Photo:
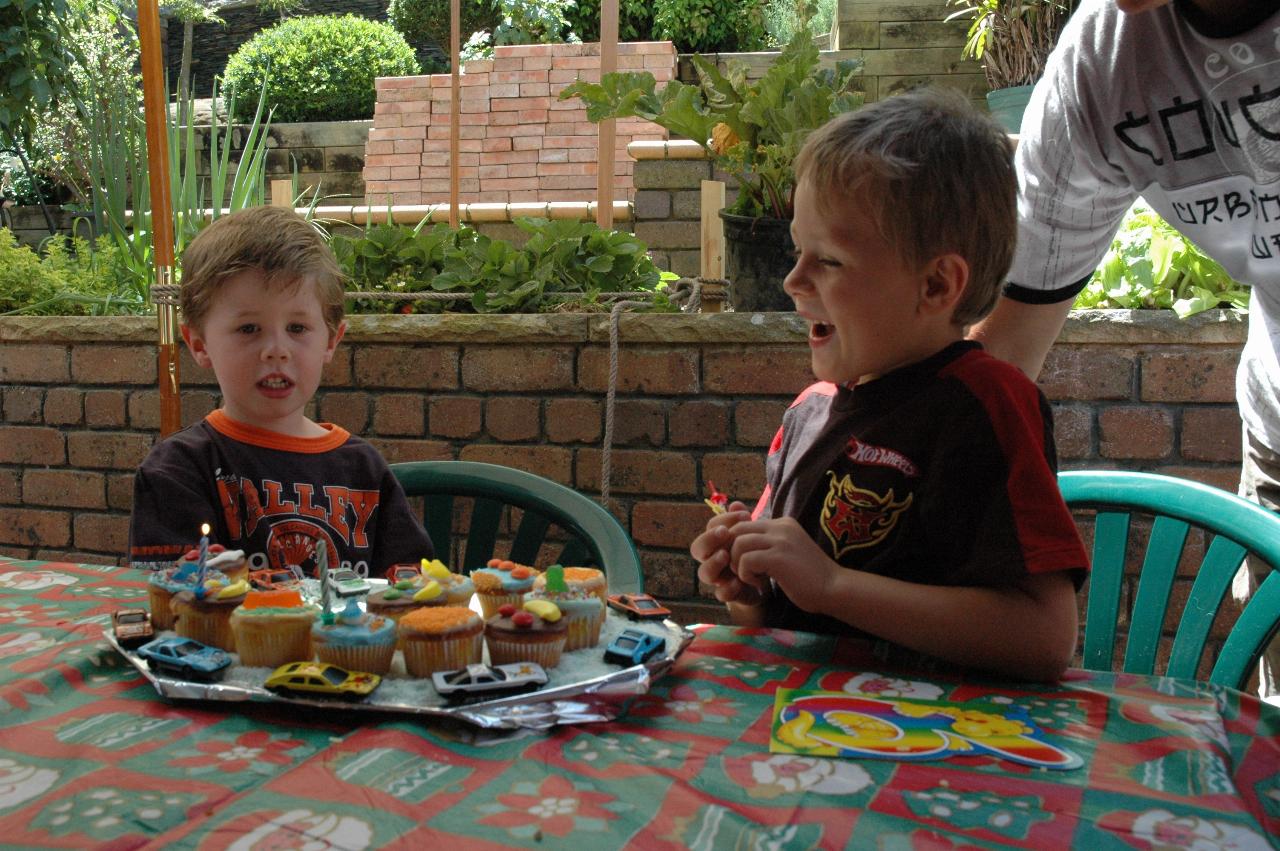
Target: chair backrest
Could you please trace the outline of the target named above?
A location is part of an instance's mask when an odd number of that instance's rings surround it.
[[[614,516],[589,497],[533,473],[493,464],[464,461],[422,461],[391,464],[390,468],[410,497],[424,496],[424,524],[440,556],[453,552],[453,509],[455,496],[474,499],[461,563],[452,568],[462,574],[485,565],[494,552],[505,509],[509,506],[522,510],[508,557],[518,563],[533,564],[553,523],[570,537],[556,560],[563,565],[597,566],[606,573],[609,588],[614,593],[643,591],[643,576],[638,552],[626,530]]]
[[[1097,509],[1084,638],[1083,667],[1096,670],[1112,670],[1132,513],[1154,517],[1134,596],[1122,671],[1153,674],[1162,628],[1190,527],[1204,529],[1208,545],[1197,569],[1174,636],[1166,675],[1194,679],[1216,615],[1245,556],[1250,552],[1275,568],[1280,568],[1280,517],[1234,494],[1189,480],[1155,474],[1123,471],[1068,471],[1057,477],[1065,500],[1072,509]],[[1243,689],[1262,652],[1280,627],[1280,569],[1270,573],[1236,620],[1214,662],[1209,681]]]

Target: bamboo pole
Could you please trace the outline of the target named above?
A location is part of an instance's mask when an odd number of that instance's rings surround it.
[[[139,0],[137,11],[144,98],[144,115],[146,130],[151,211],[150,220],[155,268],[155,288],[170,288],[174,281],[174,241],[167,144],[168,106],[165,95],[165,81],[159,33],[160,27],[157,0]],[[157,373],[160,401],[160,433],[163,438],[177,431],[181,426],[177,337],[177,313],[175,300],[170,296],[157,303],[158,329]]]
[[[599,227],[611,230],[613,226],[613,211],[616,132],[616,119],[609,118],[599,122],[597,164],[597,200],[596,219]],[[600,76],[617,70],[617,50],[619,19],[619,0],[602,0],[600,7]]]
[[[701,227],[701,252],[700,265],[704,295],[713,288],[719,293],[723,293],[723,284],[706,284],[706,280],[723,280],[725,276],[724,235],[723,221],[719,216],[719,211],[725,206],[726,186],[722,181],[703,180],[700,185]],[[722,312],[722,299],[704,299],[701,312]]]
[[[450,46],[451,68],[450,129],[450,188],[449,192],[450,210],[450,227],[455,230],[459,228],[460,144],[460,0],[450,0]]]

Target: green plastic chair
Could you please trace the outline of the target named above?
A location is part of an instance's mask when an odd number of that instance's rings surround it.
[[[1192,481],[1149,473],[1119,471],[1069,471],[1057,476],[1064,498],[1071,508],[1097,508],[1083,651],[1083,668],[1112,671],[1131,513],[1140,513],[1154,518],[1134,600],[1122,668],[1124,672],[1152,674],[1171,592],[1189,528],[1195,526],[1214,536],[1198,568],[1175,635],[1165,676],[1195,678],[1213,621],[1247,552],[1254,554],[1275,568],[1280,568],[1280,517],[1231,493]],[[1209,681],[1243,690],[1262,652],[1280,627],[1280,571],[1270,574],[1238,617],[1212,667]]]
[[[643,577],[639,555],[627,531],[615,517],[592,499],[537,474],[493,464],[463,461],[419,461],[389,465],[409,497],[424,496],[424,524],[439,554],[453,553],[453,509],[455,497],[474,499],[461,565],[453,568],[466,575],[492,558],[506,506],[523,510],[508,558],[519,563],[533,564],[553,523],[570,537],[555,561],[567,565],[597,566],[605,572],[611,593],[643,591]]]

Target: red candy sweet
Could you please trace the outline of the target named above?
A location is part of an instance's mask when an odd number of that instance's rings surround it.
[[[525,611],[519,611],[510,616],[513,626],[519,628],[531,628],[535,621],[535,617],[532,613]]]
[[[499,614],[503,617],[511,617],[516,613],[517,609],[515,605],[511,604],[504,604],[499,609]]]

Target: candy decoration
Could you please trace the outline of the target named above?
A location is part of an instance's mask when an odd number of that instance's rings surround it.
[[[535,622],[535,618],[532,613],[525,611],[519,611],[511,615],[511,620],[514,627],[524,629],[531,628]]]
[[[564,570],[563,566],[557,564],[547,568],[545,575],[545,588],[547,592],[560,593],[566,592],[569,590],[564,578]]]

